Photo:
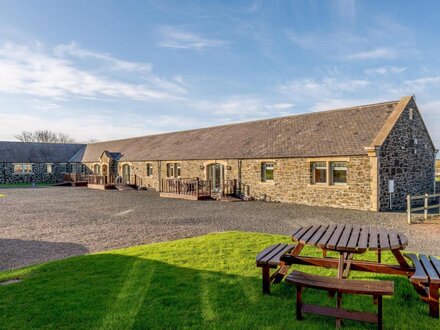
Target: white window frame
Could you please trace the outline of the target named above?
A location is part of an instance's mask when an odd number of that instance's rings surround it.
[[[347,185],[348,177],[348,166],[347,162],[341,161],[331,161],[333,162],[329,162],[330,176],[330,181],[332,185],[340,185],[344,186]],[[335,170],[345,170],[346,174],[346,181],[344,182],[334,182],[334,175],[333,171]],[[345,163],[345,167],[340,166],[338,167],[334,165],[339,163]]]
[[[51,163],[46,163],[46,173],[49,174],[53,174],[53,164]]]
[[[174,169],[175,177],[180,178],[181,176],[181,165],[180,163],[176,163],[174,164],[175,170]]]
[[[263,162],[261,165],[261,172],[262,170],[261,177],[261,181],[264,182],[273,182],[274,180],[274,175],[275,171],[274,170],[275,166],[274,162]],[[267,179],[267,172],[268,168],[270,170],[271,168],[272,172],[272,179]]]
[[[147,175],[145,176],[149,177],[152,177],[153,175],[153,164],[151,163],[147,163],[146,173]]]
[[[13,163],[13,168],[15,176],[16,175],[20,175],[20,174],[24,175],[28,175],[33,174],[33,163]],[[21,171],[19,172],[18,173],[15,169],[16,166],[21,166]],[[30,165],[30,172],[28,172],[24,169],[27,167],[29,167]]]
[[[328,185],[328,163],[330,162],[324,161],[314,161],[310,163],[311,175],[311,184],[314,185]],[[316,182],[316,175],[315,171],[316,169],[320,170],[324,170],[326,171],[325,176],[325,182]],[[323,167],[322,165],[318,167],[317,164],[325,164]]]
[[[174,163],[167,163],[166,166],[166,172],[167,178],[172,178],[176,177],[174,175]]]

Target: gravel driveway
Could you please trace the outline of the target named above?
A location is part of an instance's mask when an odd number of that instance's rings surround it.
[[[83,188],[59,187],[48,188],[0,189],[0,193],[6,194],[6,198],[0,198],[0,270],[14,268],[69,256],[147,243],[177,239],[221,231],[236,230],[273,233],[289,235],[294,226],[318,223],[343,223],[384,226],[406,233],[410,240],[409,250],[440,255],[440,223],[407,225],[405,213],[381,213],[287,204],[260,202],[237,202],[231,203],[211,201],[189,201],[161,198],[155,192],[139,191],[102,191]]]

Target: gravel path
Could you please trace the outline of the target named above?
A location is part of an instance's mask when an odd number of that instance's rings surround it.
[[[286,204],[259,202],[244,202],[230,203],[211,201],[202,201],[198,202],[161,198],[155,192],[139,191],[102,191],[83,188],[57,187],[48,188],[14,189],[0,189],[0,193],[8,195],[0,200],[0,270],[20,267],[40,262],[93,252],[194,236],[213,232],[235,230],[273,233],[289,235],[294,226],[319,223],[344,223],[382,226],[395,229],[406,234],[410,240],[409,250],[440,255],[440,220],[433,221],[429,224],[418,224],[407,226],[406,215],[402,213],[380,213]]]

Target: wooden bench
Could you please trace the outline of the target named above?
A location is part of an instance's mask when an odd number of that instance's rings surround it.
[[[410,277],[410,281],[416,289],[422,300],[429,304],[429,313],[431,317],[439,318],[439,297],[440,275],[440,260],[439,260],[432,256],[427,256],[421,253],[418,257],[416,254],[403,254],[411,260],[415,268],[414,274]]]
[[[278,273],[282,270],[285,265],[281,258],[284,254],[288,253],[294,249],[296,245],[280,243],[268,247],[258,254],[256,258],[256,266],[262,268],[262,275],[263,293],[270,294],[270,286],[272,282],[278,283],[282,278],[282,276],[277,278]],[[270,268],[278,268],[271,276],[270,272]]]
[[[336,318],[336,326],[340,328],[341,322],[341,318],[346,319],[375,323],[378,325],[378,329],[382,329],[382,296],[387,295],[393,295],[394,291],[394,283],[391,281],[376,281],[354,280],[341,279],[334,277],[321,276],[303,273],[298,271],[294,271],[287,277],[285,281],[296,286],[296,318],[299,320],[303,319],[302,313],[308,313],[334,317]],[[374,313],[355,311],[351,311],[341,308],[343,293],[365,295],[372,295],[378,306],[378,314]],[[302,297],[304,287],[324,290],[337,293],[337,307],[329,307],[307,304],[303,304]]]

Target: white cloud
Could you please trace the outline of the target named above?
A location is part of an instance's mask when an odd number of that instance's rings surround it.
[[[183,99],[182,95],[186,92],[184,88],[176,83],[148,74],[146,79],[148,83],[139,84],[129,83],[116,79],[107,76],[107,73],[99,74],[78,68],[75,63],[60,56],[67,48],[71,51],[87,54],[96,58],[100,57],[97,53],[89,52],[74,47],[62,48],[61,54],[58,47],[58,55],[44,50],[41,46],[37,44],[32,46],[7,43],[0,48],[0,92],[19,94],[27,94],[41,97],[58,98],[74,97],[91,98],[123,98],[142,101],[175,100]],[[100,60],[111,61],[131,70],[139,64],[116,60],[106,55]]]
[[[75,42],[72,42],[68,44],[63,44],[59,45],[54,48],[54,52],[57,56],[62,57],[68,55],[80,58],[93,58],[107,63],[110,69],[115,70],[136,71],[134,72],[145,71],[150,72],[152,68],[152,64],[146,63],[135,62],[120,60],[115,58],[109,54],[96,52],[84,49],[78,46]]]
[[[369,75],[376,74],[382,75],[389,74],[399,74],[404,72],[408,69],[405,67],[388,66],[384,66],[382,67],[372,68],[365,70],[365,73]]]
[[[378,102],[388,101],[390,100],[374,99],[361,99],[363,98],[355,99],[348,99],[342,98],[340,99],[323,99],[315,103],[311,106],[310,111],[314,112],[321,111],[325,111],[334,109],[338,109],[356,106],[367,104],[380,103]]]
[[[308,98],[316,99],[329,97],[333,97],[342,93],[357,91],[362,89],[370,85],[370,82],[366,80],[353,79],[342,77],[329,77],[320,79],[320,80],[312,78],[293,80],[279,86],[280,91],[293,97]]]
[[[186,49],[201,50],[207,48],[223,46],[227,43],[226,42],[218,39],[211,39],[202,37],[194,33],[173,27],[172,26],[162,27],[161,32],[163,36],[163,40],[159,44],[160,47],[175,49]]]
[[[395,58],[397,53],[393,50],[389,48],[381,47],[382,48],[378,48],[371,50],[354,53],[345,57],[345,59],[352,60],[361,60],[380,59],[388,59]]]
[[[219,120],[230,122],[231,121],[238,121],[274,117],[285,115],[289,114],[288,110],[294,107],[294,103],[273,103],[265,101],[258,97],[247,95],[235,95],[225,100],[215,101],[203,101],[195,102],[191,105],[198,110],[211,115],[218,116]]]

